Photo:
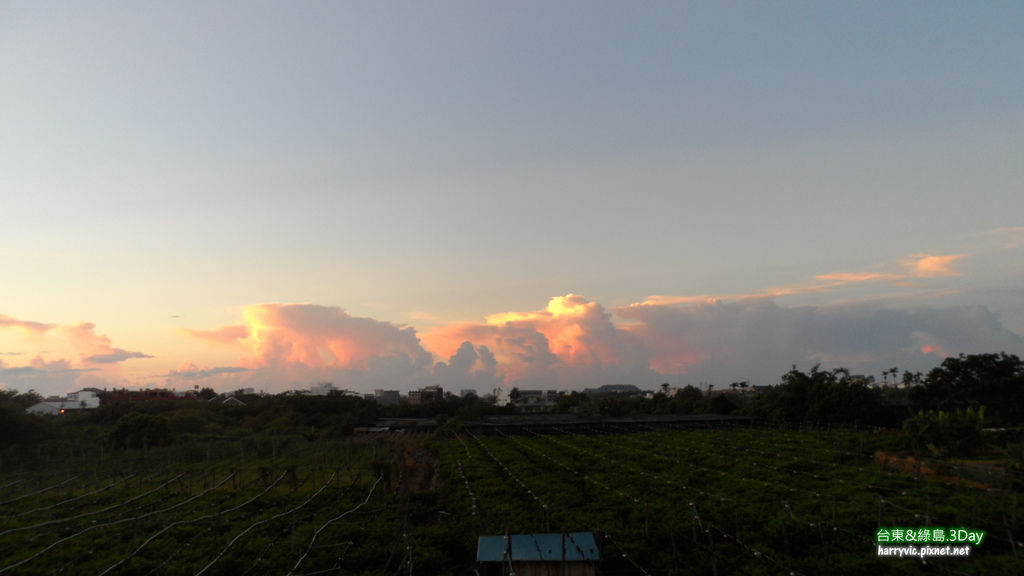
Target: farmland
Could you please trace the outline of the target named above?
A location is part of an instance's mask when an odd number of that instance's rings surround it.
[[[450,424],[437,431],[336,438],[300,434],[196,439],[167,446],[113,451],[87,439],[40,445],[33,454],[3,460],[0,472],[0,574],[472,574],[476,537],[487,534],[586,530],[598,535],[604,574],[869,574],[886,573],[1017,574],[1022,570],[1018,494],[1000,489],[999,471],[963,471],[955,460],[945,462],[949,469],[929,474],[924,466],[901,469],[877,461],[876,454],[892,445],[894,433],[881,431],[746,429],[675,431],[668,430],[523,428],[514,433]],[[987,538],[965,558],[878,558],[876,529],[891,526],[984,529]]]

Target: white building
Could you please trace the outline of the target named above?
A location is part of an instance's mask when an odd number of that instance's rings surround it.
[[[49,400],[35,404],[26,409],[27,413],[40,414],[59,414],[69,410],[94,409],[99,407],[100,403],[100,399],[96,391],[86,389],[67,394],[64,398],[53,400]]]
[[[309,394],[315,396],[325,396],[329,395],[333,391],[337,390],[331,382],[319,382],[316,384],[311,386]]]

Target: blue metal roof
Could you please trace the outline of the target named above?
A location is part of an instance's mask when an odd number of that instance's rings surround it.
[[[507,553],[513,562],[529,562],[533,561],[552,562],[566,561],[570,562],[599,561],[600,556],[594,535],[590,532],[575,532],[571,533],[531,534],[519,534],[504,536],[482,536],[478,539],[477,562],[505,562]]]

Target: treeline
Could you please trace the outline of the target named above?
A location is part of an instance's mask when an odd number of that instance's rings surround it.
[[[797,425],[805,422],[900,427],[904,447],[918,456],[965,458],[979,456],[993,450],[1002,455],[1008,467],[1024,472],[1024,444],[1021,429],[1024,425],[1024,364],[1017,356],[1001,353],[964,355],[948,358],[926,374],[903,372],[902,381],[891,386],[873,387],[843,370],[822,371],[816,366],[806,373],[795,368],[784,376],[781,384],[758,396],[740,410],[745,413],[776,424]]]
[[[817,365],[804,372],[795,366],[773,387],[754,389],[735,382],[730,390],[704,391],[690,385],[672,392],[666,383],[647,397],[591,396],[574,391],[559,397],[553,410],[591,416],[716,413],[749,415],[772,425],[797,426],[804,423],[905,428],[920,451],[932,443],[949,444],[939,437],[984,427],[1024,427],[1024,364],[1017,356],[1002,353],[966,355],[948,358],[927,374],[904,372],[898,384],[894,368],[892,385],[876,387],[842,369],[824,370]],[[450,396],[432,404],[384,406],[363,398],[338,394],[325,396],[234,394],[243,405],[228,405],[206,400],[215,394],[206,389],[196,401],[166,400],[105,405],[93,410],[75,410],[56,418],[26,414],[25,408],[40,399],[37,394],[0,391],[0,446],[23,445],[86,434],[121,449],[160,446],[199,437],[300,434],[312,437],[336,437],[351,434],[357,426],[371,426],[380,417],[409,417],[468,420],[492,414],[515,413],[516,406],[497,407],[473,395],[462,397]]]

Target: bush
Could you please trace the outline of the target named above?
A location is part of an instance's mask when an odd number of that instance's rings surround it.
[[[920,411],[918,415],[905,421],[903,427],[903,438],[919,457],[926,450],[934,456],[951,457],[966,457],[976,455],[984,445],[982,431],[985,408],[976,411],[972,408],[950,412]]]

